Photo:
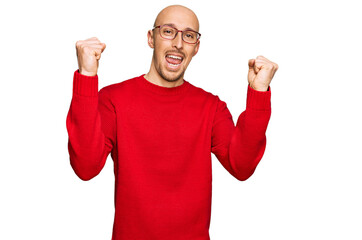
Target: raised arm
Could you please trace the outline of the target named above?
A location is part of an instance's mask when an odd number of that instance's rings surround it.
[[[240,181],[246,180],[253,174],[263,155],[266,147],[266,138],[265,134],[271,114],[271,105],[270,100],[271,94],[269,84],[279,66],[271,62],[262,56],[258,56],[258,58],[249,60],[249,73],[248,77],[249,83],[247,95],[247,99],[246,110],[239,115],[236,126],[233,121],[232,116],[227,108],[227,104],[218,98],[218,102],[212,129],[212,151],[227,171]]]
[[[84,41],[78,41],[76,46],[77,50],[79,69],[74,72],[73,85],[73,94],[66,120],[66,125],[69,138],[68,143],[68,148],[71,166],[79,178],[83,180],[89,180],[94,177],[102,170],[108,155],[112,150],[115,143],[115,124],[116,118],[114,109],[107,88],[103,88],[98,93],[98,78],[97,74],[98,62],[101,53],[104,49],[105,45],[101,43],[95,37]]]

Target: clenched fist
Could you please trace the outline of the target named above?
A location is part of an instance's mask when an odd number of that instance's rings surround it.
[[[275,73],[278,69],[278,65],[275,63],[262,56],[259,56],[255,59],[250,59],[248,63],[249,67],[248,80],[250,87],[258,91],[267,91],[270,83]]]
[[[106,46],[105,44],[100,42],[97,37],[93,37],[85,40],[80,40],[76,42],[76,49],[78,61],[79,71],[80,74],[88,76],[96,76],[98,68],[99,62],[98,62],[101,56],[101,54],[104,50]]]

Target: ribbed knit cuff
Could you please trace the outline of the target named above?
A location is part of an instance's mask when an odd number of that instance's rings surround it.
[[[83,75],[79,73],[79,69],[78,69],[74,72],[73,85],[73,94],[77,94],[77,95],[93,97],[93,96],[97,96],[98,92],[98,75],[94,76],[89,76]]]
[[[250,109],[257,110],[270,110],[271,108],[271,91],[270,86],[267,91],[259,91],[255,90],[248,85],[247,99],[247,103],[246,107]]]

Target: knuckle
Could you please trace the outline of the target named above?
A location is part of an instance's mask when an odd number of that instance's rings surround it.
[[[81,45],[81,47],[82,51],[87,52],[89,52],[91,50],[91,46],[90,48],[89,46],[84,44],[85,45]]]
[[[79,47],[82,43],[83,41],[82,40],[78,40],[75,45],[77,46],[75,47]]]
[[[275,66],[273,64],[269,63],[266,64],[266,69],[273,70]]]

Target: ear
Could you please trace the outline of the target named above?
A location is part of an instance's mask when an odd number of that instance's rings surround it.
[[[193,55],[194,57],[198,52],[200,44],[200,40],[198,40],[198,42],[196,44],[195,49]]]
[[[150,48],[154,48],[154,45],[153,32],[152,30],[149,30],[147,36],[148,40],[148,44]]]

